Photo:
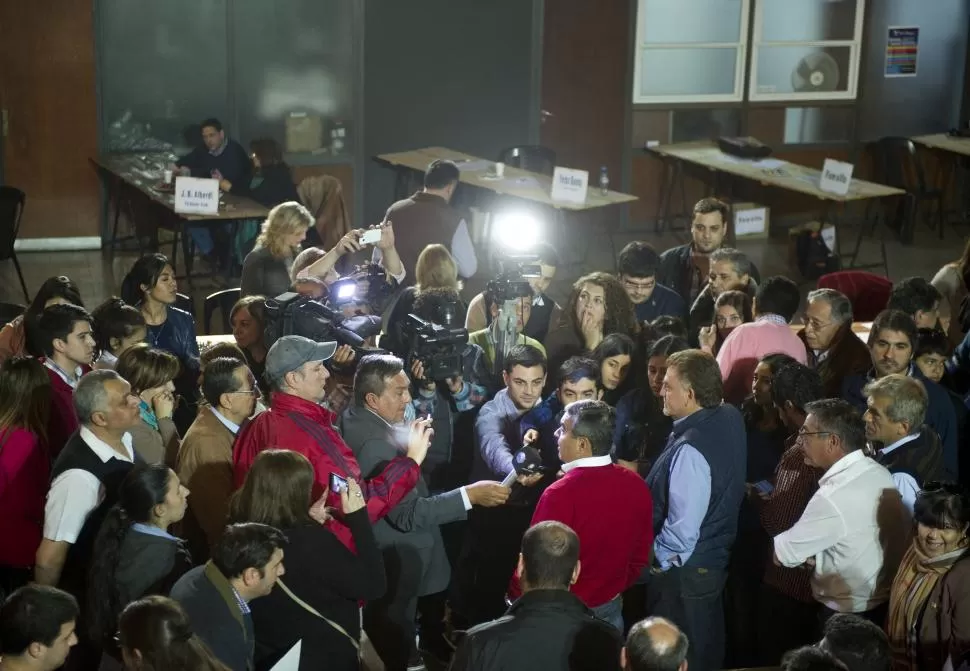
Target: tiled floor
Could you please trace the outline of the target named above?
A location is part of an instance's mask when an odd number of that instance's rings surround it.
[[[118,293],[122,279],[137,255],[130,253],[118,253],[111,261],[106,253],[95,251],[82,252],[20,253],[19,257],[29,292],[33,293],[46,278],[53,275],[68,275],[78,283],[86,304],[92,308],[108,297]],[[967,238],[967,229],[947,228],[945,240],[939,240],[935,234],[921,227],[917,232],[915,244],[904,246],[887,234],[890,277],[894,280],[913,275],[931,277],[941,265],[959,256]],[[611,270],[615,266],[607,236],[598,232],[583,240],[586,256],[585,264],[564,268],[554,283],[550,293],[560,303],[568,296],[570,284],[581,274],[595,270]],[[783,230],[768,240],[740,242],[739,246],[759,267],[763,276],[791,273],[787,261],[787,238]],[[621,231],[613,237],[617,251],[632,239],[645,239],[661,249],[683,242],[683,234],[629,234]],[[19,303],[23,301],[13,264],[0,262],[0,300]],[[182,280],[179,290],[195,298],[197,315],[201,313],[204,296],[225,286],[209,280],[198,280],[191,285]],[[465,285],[469,297],[482,288],[489,275],[481,268],[479,274]],[[862,261],[873,260],[879,255],[876,243],[863,243]],[[851,248],[855,241],[854,230],[845,232],[845,243]]]

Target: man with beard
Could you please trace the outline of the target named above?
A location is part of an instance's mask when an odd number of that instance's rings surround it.
[[[865,386],[871,381],[893,374],[903,374],[922,382],[927,392],[928,400],[925,423],[936,431],[942,443],[945,469],[951,473],[958,473],[958,432],[955,412],[947,393],[942,387],[925,377],[912,360],[917,337],[917,328],[912,318],[905,313],[895,310],[885,310],[878,315],[873,323],[868,342],[873,367],[868,373],[860,375],[848,375],[843,380],[841,396],[861,412],[867,409]]]
[[[704,287],[711,269],[709,255],[714,251],[722,247],[728,229],[729,209],[726,204],[714,198],[704,198],[694,206],[691,232],[692,242],[669,249],[661,254],[659,271],[656,280],[661,285],[672,288],[691,306]],[[760,281],[760,276],[756,268],[752,265],[751,273],[752,279],[756,282]]]

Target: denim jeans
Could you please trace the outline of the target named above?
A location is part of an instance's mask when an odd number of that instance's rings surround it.
[[[594,615],[598,618],[612,625],[622,634],[624,630],[623,609],[623,602],[621,594],[601,605],[591,609]]]

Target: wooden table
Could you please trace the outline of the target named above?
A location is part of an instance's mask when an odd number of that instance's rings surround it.
[[[375,159],[396,169],[400,178],[401,174],[409,175],[415,172],[424,173],[431,162],[440,159],[454,160],[459,166],[461,183],[502,195],[523,199],[551,208],[574,211],[582,211],[626,203],[639,199],[635,196],[610,190],[606,196],[593,183],[597,177],[590,174],[590,184],[586,200],[583,204],[555,201],[551,198],[551,176],[520,169],[506,165],[502,179],[493,177],[487,173],[494,171],[495,162],[450,149],[439,147],[430,147],[405,152],[379,155]]]
[[[970,138],[957,137],[944,133],[935,134],[911,137],[910,139],[914,142],[930,148],[944,151],[953,154],[965,156],[970,156]]]
[[[221,194],[218,215],[181,214],[175,212],[174,193],[162,188],[162,172],[174,157],[168,154],[147,153],[103,154],[90,159],[101,169],[109,195],[109,200],[113,202],[115,211],[109,250],[113,252],[119,242],[118,231],[120,216],[123,209],[132,215],[135,208],[133,196],[139,195],[163,209],[171,220],[176,222],[176,236],[173,243],[170,261],[174,269],[177,260],[179,236],[181,238],[187,272],[190,277],[193,269],[190,251],[190,237],[187,233],[185,222],[190,222],[194,225],[203,225],[207,223],[231,223],[235,231],[235,223],[244,219],[264,219],[269,211],[266,207],[248,198],[228,193]],[[131,216],[135,224],[145,224],[139,217]],[[150,232],[157,236],[157,226]]]
[[[935,182],[945,194],[949,193],[952,187],[956,192],[954,197],[959,217],[966,224],[966,209],[963,204],[961,189],[957,181],[960,162],[970,156],[970,137],[951,136],[947,132],[927,135],[910,137],[913,142],[943,155],[939,163]],[[944,236],[941,222],[940,237]],[[941,201],[940,208],[945,207]],[[943,219],[946,211],[944,210]]]
[[[821,190],[819,183],[821,174],[819,170],[782,160],[771,158],[755,161],[741,159],[724,153],[711,141],[656,146],[648,149],[674,167],[674,174],[669,178],[666,172],[662,183],[657,223],[659,232],[660,222],[669,219],[670,201],[678,178],[683,182],[682,163],[688,163],[708,169],[716,181],[720,173],[757,182],[763,186],[782,189],[814,197],[821,201],[822,221],[838,225],[837,206],[865,200],[904,195],[905,191],[897,188],[853,178],[848,193],[841,195]],[[841,235],[836,231],[837,253],[841,256]],[[858,243],[851,259],[853,265],[858,252]]]

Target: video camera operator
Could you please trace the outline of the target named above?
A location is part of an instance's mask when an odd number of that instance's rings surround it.
[[[430,328],[413,323],[410,328],[412,335],[408,340],[409,358],[405,361],[414,385],[412,404],[417,417],[433,416],[436,429],[434,438],[422,471],[433,491],[442,491],[464,483],[471,466],[470,440],[455,442],[456,422],[461,414],[479,408],[496,389],[488,389],[489,372],[485,365],[483,352],[480,347],[467,341],[467,332],[460,327],[462,301],[455,290],[439,288],[424,291],[417,297],[412,314],[430,325],[440,326],[445,337],[421,339],[422,333],[428,334]],[[456,443],[466,448],[460,456],[453,453]]]
[[[539,243],[532,250],[539,268],[538,276],[527,278],[532,290],[530,315],[524,320],[521,330],[526,336],[543,343],[551,327],[559,322],[561,310],[560,306],[545,293],[555,276],[561,259],[556,249],[548,243]],[[493,308],[494,301],[490,302],[485,291],[474,296],[469,304],[465,327],[470,332],[479,331],[489,326],[495,318],[497,312]]]

